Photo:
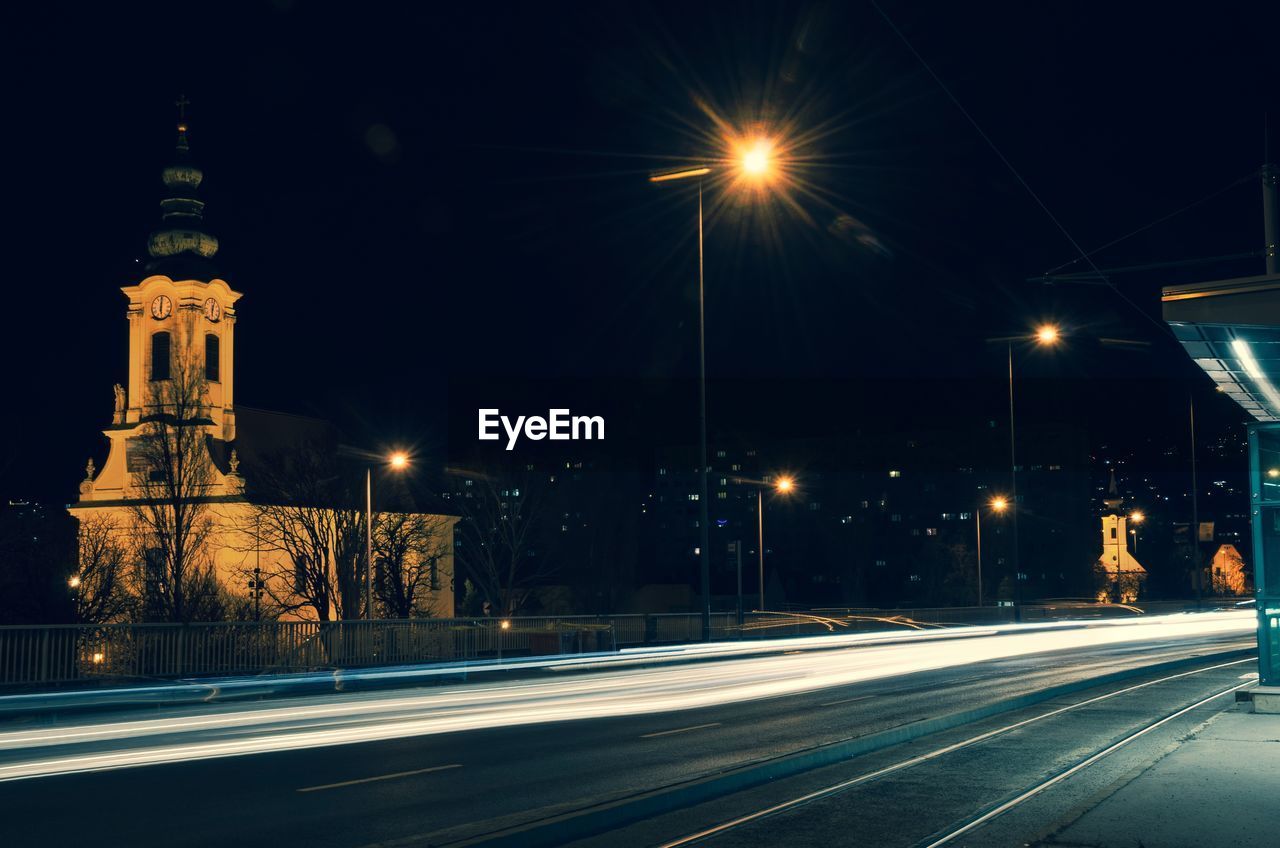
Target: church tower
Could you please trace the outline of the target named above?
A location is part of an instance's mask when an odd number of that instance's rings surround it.
[[[100,473],[95,474],[91,461],[81,488],[80,502],[126,500],[130,497],[130,474],[140,471],[138,458],[128,456],[140,424],[148,417],[162,412],[165,385],[186,377],[198,381],[201,392],[200,411],[212,443],[225,445],[235,440],[234,381],[234,331],[240,294],[229,287],[212,263],[220,245],[205,223],[200,188],[205,174],[191,159],[185,98],[179,98],[176,148],[161,175],[164,190],[160,202],[160,221],[149,237],[145,276],[135,284],[121,287],[128,301],[125,315],[128,323],[128,372],[126,385],[115,386],[115,410],[111,426],[103,431],[111,443],[109,456]],[[238,482],[234,470],[226,467],[225,451],[215,451],[219,471],[217,484],[209,494],[235,494]],[[221,473],[230,470],[230,479]]]
[[[1099,593],[1100,601],[1104,595],[1117,603],[1129,603],[1136,600],[1141,582],[1146,577],[1146,571],[1128,549],[1128,518],[1122,510],[1123,498],[1118,492],[1114,470],[1112,468],[1108,496],[1103,502],[1110,514],[1101,517],[1102,551],[1096,566],[1106,585]]]

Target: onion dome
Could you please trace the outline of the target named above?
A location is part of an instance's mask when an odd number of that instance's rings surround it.
[[[148,267],[159,271],[161,265],[171,265],[174,259],[185,265],[192,259],[197,263],[211,258],[217,253],[219,245],[216,237],[209,232],[204,222],[204,203],[199,196],[199,188],[203,180],[203,171],[191,161],[187,135],[188,125],[185,116],[186,98],[178,99],[177,143],[173,160],[161,171],[165,192],[160,202],[162,222],[151,232],[148,243],[148,251],[153,260]]]

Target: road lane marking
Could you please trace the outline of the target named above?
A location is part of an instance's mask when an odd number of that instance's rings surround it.
[[[655,732],[646,734],[642,734],[639,738],[653,738],[693,731],[696,730],[720,726],[720,722],[711,723],[670,730]]]
[[[874,697],[873,695],[864,695],[823,703],[818,706],[831,706],[865,700]]]
[[[305,793],[392,779],[458,768],[462,764],[450,764],[383,775],[297,789],[298,793]]]
[[[1258,672],[1250,672],[1240,675],[1238,679],[1257,679],[1259,676]]]

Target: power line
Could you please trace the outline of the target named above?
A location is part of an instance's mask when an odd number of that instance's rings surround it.
[[[1197,200],[1152,221],[1147,224],[1099,246],[1089,251],[1088,256],[1093,256],[1119,243],[1167,221],[1228,191],[1256,177],[1258,171],[1254,170],[1248,174],[1213,192]],[[1049,276],[1065,268],[1080,262],[1081,258],[1076,258],[1046,271],[1040,276]]]
[[[1104,269],[1104,273],[1108,275],[1131,273],[1225,262],[1265,256],[1263,249],[1216,256],[1164,261],[1117,267]],[[1082,272],[1058,274],[1051,271],[1034,277],[1028,277],[1027,282],[1043,282],[1048,283],[1059,282],[1088,283],[1102,285],[1106,285],[1106,278],[1099,278],[1091,272]]]
[[[979,135],[983,139],[1031,197],[1100,279],[1124,302],[1170,337],[1175,338],[1170,328],[1149,314],[1112,283],[1033,189],[1009,160],[1001,151],[949,88],[875,0],[871,0],[871,4],[912,54],[921,64]]]

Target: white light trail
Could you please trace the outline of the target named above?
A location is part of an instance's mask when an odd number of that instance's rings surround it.
[[[702,645],[624,652],[611,658],[571,658],[546,664],[552,668],[584,666],[600,670],[568,676],[406,691],[313,696],[275,705],[216,705],[162,718],[80,721],[42,728],[0,732],[0,780],[362,742],[497,727],[680,710],[794,694],[919,672],[1054,651],[1108,647],[1129,642],[1175,643],[1184,639],[1249,634],[1256,623],[1251,610],[1090,622],[1074,622],[910,634],[872,634],[779,640],[763,644]],[[719,662],[659,663],[657,659],[722,656]],[[973,638],[954,638],[962,634],[988,634]]]

